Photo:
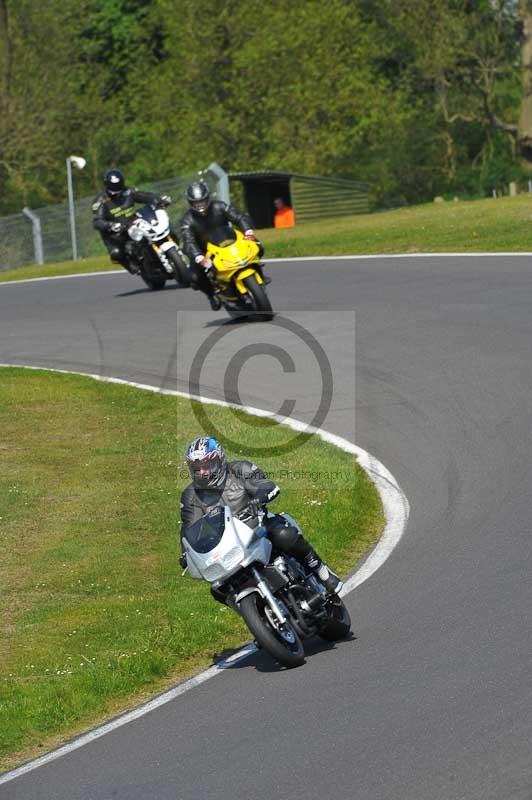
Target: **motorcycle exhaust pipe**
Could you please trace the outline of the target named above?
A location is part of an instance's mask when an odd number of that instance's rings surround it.
[[[302,609],[307,613],[313,613],[319,609],[323,604],[323,595],[319,593],[312,595],[309,599],[305,600],[300,603]]]

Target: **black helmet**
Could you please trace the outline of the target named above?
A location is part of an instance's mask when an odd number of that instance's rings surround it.
[[[212,436],[199,437],[191,442],[186,451],[186,460],[194,486],[198,489],[207,489],[222,490],[227,474],[227,462],[222,445]]]
[[[190,207],[193,211],[203,215],[207,213],[210,201],[210,194],[208,186],[202,181],[195,181],[189,185],[186,191],[186,197]]]
[[[108,195],[113,196],[121,194],[126,189],[124,175],[119,169],[109,169],[104,176],[104,186]]]

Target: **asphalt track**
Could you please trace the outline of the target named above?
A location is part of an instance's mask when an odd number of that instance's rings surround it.
[[[1,800],[108,800],[257,798],[394,800],[529,799],[532,795],[532,641],[529,630],[532,607],[530,502],[532,397],[532,282],[529,257],[424,258],[285,263],[272,265],[271,302],[322,342],[335,376],[332,404],[322,427],[352,439],[389,467],[410,500],[411,514],[407,532],[383,568],[347,598],[354,622],[355,639],[330,647],[315,645],[303,669],[280,671],[258,654],[163,707],[70,754],[0,787]],[[144,292],[126,275],[111,275],[0,287],[0,361],[102,373],[176,389],[187,389],[191,355],[210,332],[232,326],[239,348],[268,339],[291,348],[286,333],[274,325],[214,326],[203,299],[189,291]],[[242,399],[250,405],[279,409],[277,386],[283,371],[274,357],[258,356],[241,369],[247,387]],[[301,372],[290,386],[297,398],[295,417],[312,416],[320,390],[303,354]],[[227,364],[219,354],[208,372],[205,392],[220,396]],[[192,316],[180,320],[176,349],[176,313],[180,308]],[[356,361],[356,393],[351,380]]]

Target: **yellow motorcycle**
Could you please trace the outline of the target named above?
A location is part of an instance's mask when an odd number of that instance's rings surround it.
[[[245,239],[243,233],[227,225],[215,229],[210,235],[206,253],[213,263],[213,275],[216,292],[224,307],[231,317],[252,316],[264,321],[273,319],[273,310],[265,289],[265,283],[262,273],[259,245],[254,241]]]

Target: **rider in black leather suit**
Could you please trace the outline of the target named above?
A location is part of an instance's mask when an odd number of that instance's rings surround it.
[[[257,466],[246,460],[227,462],[222,445],[212,437],[200,437],[192,442],[187,449],[187,462],[193,481],[182,493],[181,502],[182,538],[187,528],[207,513],[213,507],[219,505],[229,505],[234,515],[245,517],[246,524],[257,525],[257,511],[280,495],[280,488]],[[338,592],[343,584],[320,558],[298,528],[281,514],[264,516],[263,523],[275,551],[292,555],[313,571],[330,592]],[[222,599],[215,590],[212,595],[218,600]],[[187,560],[182,555],[183,563]]]
[[[253,228],[253,222],[248,214],[242,213],[232,206],[218,200],[212,200],[207,185],[201,181],[195,181],[187,188],[186,195],[189,205],[189,209],[183,216],[181,220],[181,235],[183,250],[189,258],[193,284],[193,288],[199,289],[206,294],[213,310],[218,310],[221,305],[219,298],[214,293],[213,284],[208,275],[213,263],[205,256],[209,233],[229,222],[243,233],[246,238],[257,241]]]
[[[137,271],[130,265],[126,250],[127,236],[127,226],[130,219],[135,213],[137,204],[145,204],[149,203],[163,208],[172,202],[168,196],[160,196],[151,192],[144,192],[131,188],[126,188],[124,176],[120,170],[112,169],[107,171],[104,177],[104,189],[95,199],[92,206],[93,218],[93,227],[100,232],[103,242],[107,249],[111,260],[120,264],[131,273]]]

